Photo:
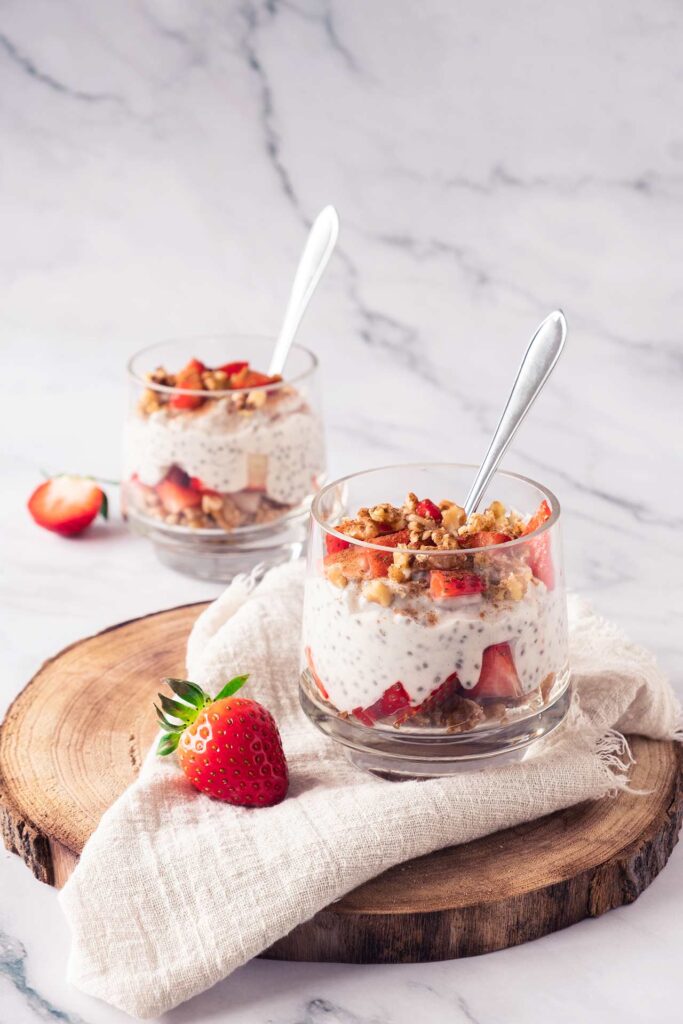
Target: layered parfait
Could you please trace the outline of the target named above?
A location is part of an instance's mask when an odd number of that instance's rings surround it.
[[[124,502],[127,515],[175,530],[210,530],[219,535],[274,522],[298,509],[319,488],[324,468],[322,425],[302,382],[292,384],[254,369],[246,359],[210,366],[195,357],[175,372],[161,365],[143,375],[126,428]]]
[[[303,686],[316,703],[341,718],[375,729],[384,727],[402,731],[430,730],[459,733],[509,722],[543,709],[565,689],[568,681],[566,607],[559,566],[553,558],[551,506],[545,499],[533,513],[522,514],[498,501],[467,518],[464,509],[453,500],[433,501],[410,492],[401,506],[387,502],[361,508],[355,516],[332,522],[319,532],[322,544],[311,553],[305,595],[303,634]]]

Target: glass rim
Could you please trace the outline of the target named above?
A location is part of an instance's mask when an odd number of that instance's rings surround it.
[[[384,552],[395,550],[387,546],[351,537],[324,523],[320,515],[320,505],[326,494],[334,488],[351,480],[382,471],[392,470],[438,468],[472,470],[472,480],[480,466],[464,463],[433,462],[412,462],[386,465],[348,474],[327,484],[316,494],[311,506],[311,516],[324,532],[346,542],[366,549]],[[553,492],[537,481],[518,473],[498,469],[493,478],[500,476],[523,482],[537,489],[550,504],[551,516],[530,533],[502,543],[480,547],[474,547],[455,549],[439,549],[403,548],[398,550],[406,550],[413,554],[430,557],[457,556],[461,554],[506,550],[541,536],[555,524],[559,519],[561,509],[559,501]]]
[[[297,350],[309,358],[309,366],[294,377],[287,377],[275,382],[248,387],[228,389],[190,389],[160,384],[149,380],[134,370],[134,363],[140,357],[164,346],[183,343],[189,345],[213,340],[242,338],[245,342],[271,342],[274,346],[275,340],[268,335],[250,334],[241,334],[237,332],[222,334],[211,334],[169,338],[161,340],[137,350],[129,358],[126,364],[126,371],[129,378],[149,390],[171,395],[181,394],[206,398],[215,398],[249,393],[259,389],[278,390],[286,386],[298,383],[313,374],[319,366],[319,359],[313,351],[298,343],[293,343],[290,351]]]

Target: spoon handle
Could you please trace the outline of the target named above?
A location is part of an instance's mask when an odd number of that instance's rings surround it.
[[[297,269],[283,323],[273,353],[268,371],[269,375],[281,374],[294,338],[311,297],[334,249],[339,231],[339,220],[335,208],[331,205],[324,208],[317,217],[312,226]]]
[[[488,450],[465,501],[465,511],[468,516],[475,511],[490,481],[521,423],[549,377],[562,351],[566,339],[567,327],[565,318],[561,310],[556,310],[543,321],[532,338],[518,371],[516,379]]]

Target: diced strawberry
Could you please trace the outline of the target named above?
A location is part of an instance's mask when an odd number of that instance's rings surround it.
[[[388,718],[410,706],[410,697],[400,681],[385,690],[377,701],[367,708],[358,707],[352,710],[352,714],[366,725],[372,725],[377,721]]]
[[[340,565],[343,573],[347,579],[373,579],[387,576],[389,567],[393,561],[392,555],[360,547],[356,545],[352,545],[347,549],[335,552],[326,556],[324,562],[326,567],[336,564]]]
[[[202,494],[191,486],[191,479],[184,473],[176,467],[172,467],[165,479],[158,484],[155,489],[165,510],[171,514],[179,513],[187,508],[198,507],[202,504]]]
[[[457,704],[461,697],[461,690],[457,674],[455,672],[450,675],[434,690],[428,696],[416,709],[417,713],[428,715],[436,711],[447,711]]]
[[[326,689],[315,668],[311,647],[306,645],[305,650],[305,656],[310,673],[323,698],[327,700],[329,697],[328,691]]]
[[[350,542],[330,534],[325,536],[325,548],[328,555],[342,551],[350,547]]]
[[[219,367],[219,369],[230,377],[245,369],[249,365],[247,361],[235,361]]]
[[[539,528],[550,517],[552,513],[548,502],[544,499],[540,504],[536,512],[525,525],[521,535],[527,535]]]
[[[441,717],[458,706],[462,699],[460,686],[457,674],[455,672],[450,675],[429,694],[421,704],[407,709],[403,715],[397,720],[397,725],[403,725],[411,719],[424,716],[428,719],[438,713]]]
[[[175,387],[182,390],[198,391],[203,389],[201,375],[205,370],[205,365],[196,359],[191,359],[189,363],[177,374]],[[181,409],[191,409],[196,408],[202,404],[203,398],[198,395],[185,395],[179,394],[172,397],[169,404],[174,408]]]
[[[546,585],[549,590],[553,590],[555,583],[555,574],[551,551],[551,539],[548,532],[530,541],[528,546],[529,552],[529,565],[534,576]],[[528,535],[537,529],[550,518],[552,513],[548,502],[544,499],[537,510],[524,527],[523,535]]]
[[[529,559],[529,565],[534,576],[545,584],[548,590],[554,589],[555,583],[555,576],[550,547],[550,536],[546,534],[530,542],[531,551]]]
[[[417,504],[414,511],[420,516],[424,518],[429,518],[439,522],[442,520],[442,515],[441,511],[435,503],[428,499],[424,499]]]
[[[505,699],[515,700],[522,696],[522,687],[515,666],[510,646],[507,642],[488,646],[484,651],[479,679],[475,687],[468,691],[464,691],[469,698],[479,700]]]
[[[73,536],[84,530],[96,517],[100,511],[107,518],[107,501],[103,492],[93,480],[84,477],[63,475],[46,481],[35,490],[28,501],[28,509],[33,519],[39,526],[64,536]]]
[[[487,531],[481,531],[471,534],[457,537],[461,547],[470,548],[477,548],[503,544],[513,539],[508,535],[499,532]]]
[[[210,488],[198,477],[190,477],[187,486],[203,495],[215,496],[219,494],[219,492]]]
[[[430,596],[435,599],[439,599],[478,594],[483,592],[485,588],[484,581],[475,573],[469,572],[442,570],[432,570],[430,574]]]
[[[397,547],[402,544],[409,544],[409,532],[407,528],[396,532],[388,533],[372,539],[372,543],[375,544],[388,547]]]
[[[271,376],[251,370],[247,364],[230,378],[230,389],[254,388],[275,383],[281,380],[280,375]]]

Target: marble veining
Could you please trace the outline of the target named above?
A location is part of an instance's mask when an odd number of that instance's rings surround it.
[[[674,1],[563,4],[369,0],[5,0],[0,10],[0,250],[3,450],[1,624],[4,656],[0,712],[47,657],[84,634],[162,607],[212,597],[219,589],[163,570],[142,541],[129,537],[114,508],[113,521],[73,544],[36,531],[23,509],[42,467],[118,476],[125,395],[124,362],[134,349],[157,339],[225,331],[276,332],[306,228],[323,204],[334,201],[343,222],[340,246],[302,327],[301,339],[321,356],[331,473],[336,475],[393,461],[481,459],[529,335],[551,307],[563,306],[571,329],[561,364],[505,461],[508,468],[543,480],[562,500],[568,581],[657,655],[683,693],[682,611],[683,499],[679,442],[683,352],[683,149],[682,8]],[[683,882],[683,860],[677,851],[666,870],[635,905],[520,948],[456,963],[377,967],[253,962],[214,989],[164,1017],[167,1022],[263,1024],[451,1024],[677,1021],[682,1013],[674,963],[683,935],[675,908]],[[68,936],[52,891],[33,881],[15,857],[0,855],[0,1024],[52,1020],[108,1024],[128,1018],[70,989],[63,978]]]

